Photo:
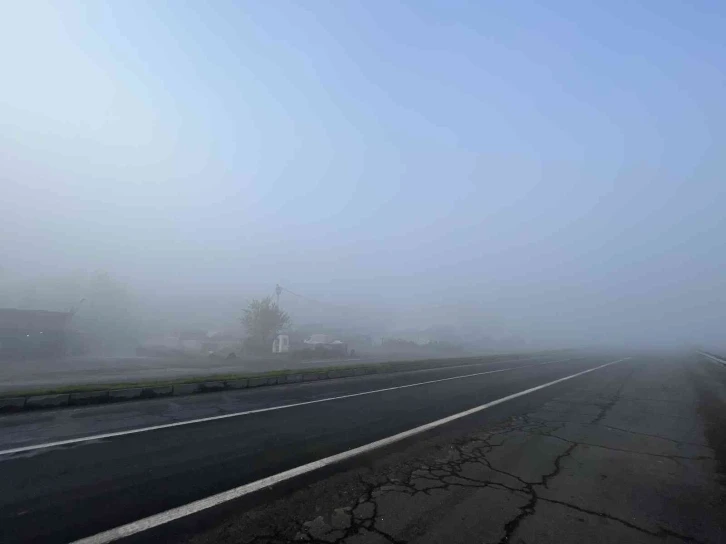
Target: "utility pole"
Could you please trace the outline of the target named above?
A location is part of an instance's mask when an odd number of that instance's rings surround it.
[[[275,289],[276,299],[276,304],[279,308],[279,299],[280,295],[282,292],[282,287],[278,284],[277,284]]]

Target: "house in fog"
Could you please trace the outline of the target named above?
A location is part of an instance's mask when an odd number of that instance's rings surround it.
[[[73,314],[69,312],[61,312],[38,310],[27,310],[7,308],[0,308],[0,359],[46,357],[62,356],[66,354],[68,342],[69,326]]]
[[[310,337],[304,340],[305,345],[312,348],[317,351],[323,351],[341,354],[343,355],[347,354],[348,350],[347,344],[339,340],[334,339],[332,336],[325,334],[312,334]]]

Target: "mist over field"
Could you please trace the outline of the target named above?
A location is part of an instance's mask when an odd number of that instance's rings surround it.
[[[130,353],[147,339],[181,330],[240,330],[243,309],[250,300],[280,294],[279,306],[290,314],[292,329],[367,336],[374,345],[389,337],[418,345],[439,341],[466,351],[606,345],[726,348],[726,119],[723,15],[669,3],[650,7],[618,3],[561,5],[355,2],[335,3],[91,3],[14,2],[0,20],[0,286],[0,308],[75,312],[72,325],[109,353]]]

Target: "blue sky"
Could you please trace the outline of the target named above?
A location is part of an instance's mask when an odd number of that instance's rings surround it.
[[[144,288],[260,290],[279,280],[316,296],[407,305],[464,301],[519,320],[551,320],[562,329],[591,318],[594,327],[610,321],[633,324],[681,313],[693,330],[719,331],[726,295],[726,194],[724,142],[726,122],[726,6],[721,2],[322,2],[13,2],[0,24],[0,59],[4,74],[0,94],[0,225],[3,229],[3,267],[27,273],[104,268]]]

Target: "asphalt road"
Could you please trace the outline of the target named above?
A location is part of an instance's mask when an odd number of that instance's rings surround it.
[[[135,540],[179,542],[271,542],[304,541],[360,543],[393,542],[651,542],[662,541],[725,542],[726,406],[726,368],[695,354],[622,354],[540,357],[430,370],[167,400],[0,417],[0,542],[69,542],[120,526],[413,428],[631,355],[631,358],[505,402],[383,448],[193,517],[194,523],[177,522],[136,535]],[[99,439],[97,434],[124,433]],[[134,432],[150,425],[157,429]]]

